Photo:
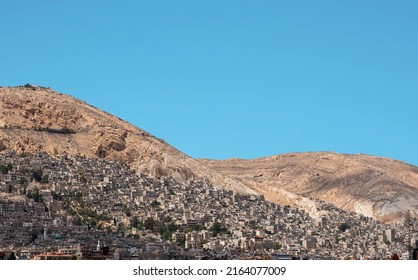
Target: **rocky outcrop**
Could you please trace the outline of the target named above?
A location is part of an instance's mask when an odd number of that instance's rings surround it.
[[[408,210],[418,217],[418,168],[401,162],[383,158],[360,155],[343,155],[332,153],[297,153],[252,160],[233,159],[224,161],[198,160],[192,159],[161,140],[138,128],[116,117],[69,96],[56,92],[49,88],[26,85],[22,87],[0,87],[0,151],[13,150],[19,153],[32,153],[43,151],[53,155],[63,154],[80,155],[87,157],[119,161],[128,165],[140,172],[153,176],[170,176],[182,182],[198,179],[204,179],[214,186],[223,187],[242,193],[261,193],[269,200],[283,204],[288,204],[303,208],[316,216],[315,199],[321,199],[347,211],[353,211],[388,222],[399,221]]]
[[[402,162],[384,158],[364,155],[347,155],[325,152],[320,153],[296,153],[251,160],[232,159],[223,161],[201,160],[202,163],[217,171],[237,180],[263,194],[269,199],[279,203],[292,205],[306,209],[311,212],[316,210],[311,207],[316,199],[321,199],[347,211],[352,211],[387,222],[395,222],[400,219],[409,211],[418,218],[418,167],[413,166]]]
[[[129,165],[141,172],[156,176],[168,175],[184,182],[199,178],[208,178],[216,186],[229,188],[239,192],[250,193],[255,193],[245,186],[224,175],[211,171],[200,163],[190,158],[161,140],[138,128],[116,117],[69,96],[53,91],[52,89],[30,85],[26,85],[22,87],[6,87],[0,88],[0,150],[13,150],[19,153],[31,153],[43,151],[52,155],[65,154],[81,155],[92,158],[100,158],[119,161]]]

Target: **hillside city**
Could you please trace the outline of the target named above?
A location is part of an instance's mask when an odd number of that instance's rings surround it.
[[[418,220],[410,218],[401,224],[388,225],[355,213],[346,212],[322,201],[317,201],[318,210],[322,215],[314,218],[303,210],[284,205],[277,205],[266,200],[263,196],[241,194],[213,186],[206,180],[194,181],[184,184],[167,177],[155,178],[137,172],[118,162],[67,155],[51,156],[45,153],[30,154],[20,154],[10,151],[0,154],[0,259],[278,259],[282,258],[303,259],[389,259],[395,254],[401,259],[410,259],[414,248],[418,248]]]

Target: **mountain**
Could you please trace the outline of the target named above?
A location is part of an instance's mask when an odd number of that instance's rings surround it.
[[[313,215],[317,214],[315,200],[322,200],[332,204],[344,210],[355,212],[386,222],[398,222],[409,210],[414,217],[418,215],[418,167],[398,161],[385,158],[362,155],[349,155],[326,152],[317,153],[294,153],[251,160],[234,159],[218,161],[208,160],[200,160],[200,162],[211,168],[245,184],[260,193],[264,194],[267,199],[277,203],[288,204],[306,209]]]
[[[172,147],[163,141],[136,127],[120,119],[70,96],[59,93],[51,89],[27,84],[19,87],[0,87],[0,150],[13,150],[20,154],[25,153],[45,152],[51,155],[67,154],[84,156],[88,158],[101,158],[121,162],[142,173],[157,177],[165,175],[182,182],[200,178],[207,178],[214,186],[222,186],[241,193],[255,193],[241,183],[217,172],[207,169],[204,165]]]
[[[167,176],[181,182],[205,179],[214,186],[223,187],[244,194],[263,194],[268,200],[282,204],[287,204],[305,209],[313,216],[320,216],[321,212],[317,210],[318,200],[322,200],[347,211],[352,211],[387,222],[399,222],[409,210],[413,216],[418,216],[418,167],[394,160],[363,155],[345,155],[326,152],[320,153],[296,153],[251,160],[234,159],[219,161],[203,159],[197,160],[189,157],[161,140],[138,128],[122,120],[84,102],[51,89],[27,84],[19,87],[0,87],[0,151],[14,150],[19,154],[45,152],[53,156],[66,154],[117,161],[127,165],[137,171],[154,177]]]

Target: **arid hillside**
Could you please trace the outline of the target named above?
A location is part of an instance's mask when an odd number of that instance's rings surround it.
[[[352,211],[387,222],[398,221],[409,209],[415,217],[418,213],[418,167],[413,166],[402,162],[385,158],[362,155],[348,155],[325,152],[319,153],[295,153],[250,160],[233,159],[220,161],[206,160],[201,160],[202,163],[213,169],[240,181],[244,184],[263,194],[271,201],[298,206],[306,209],[314,215],[316,209],[314,199],[321,199],[347,211]]]
[[[413,216],[418,216],[418,168],[399,161],[384,158],[361,155],[344,155],[327,152],[317,153],[297,153],[275,156],[252,160],[233,159],[221,161],[193,159],[152,135],[118,118],[74,98],[47,88],[29,85],[18,87],[0,87],[0,151],[13,150],[20,154],[44,151],[51,155],[65,154],[80,155],[90,158],[103,158],[121,162],[140,172],[156,177],[165,175],[182,182],[198,179],[207,179],[213,186],[222,187],[243,193],[260,193],[273,202],[293,205],[307,210],[313,215],[321,215],[317,210],[315,199],[324,200],[342,209],[355,212],[387,222],[400,221],[409,210]]]
[[[33,153],[39,151],[43,151],[53,155],[66,153],[73,155],[81,155],[91,158],[103,158],[122,162],[141,172],[154,176],[166,175],[183,182],[199,178],[207,178],[214,186],[222,186],[242,193],[254,193],[241,183],[208,169],[200,163],[177,150],[163,141],[136,127],[118,118],[74,98],[47,88],[30,85],[19,87],[0,87],[0,151],[13,150],[19,153]]]

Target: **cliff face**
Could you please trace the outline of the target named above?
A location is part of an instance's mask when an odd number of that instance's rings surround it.
[[[352,211],[388,222],[398,222],[407,211],[411,211],[413,216],[418,216],[418,168],[401,162],[388,159],[361,155],[343,155],[332,153],[299,153],[275,156],[253,160],[234,159],[222,161],[192,159],[161,140],[138,128],[118,118],[76,99],[46,88],[28,85],[21,87],[0,87],[0,151],[13,150],[19,153],[31,153],[43,151],[51,155],[65,154],[80,155],[91,158],[102,158],[119,161],[143,173],[153,176],[169,176],[181,182],[206,178],[211,184],[243,193],[260,193],[273,202],[293,205],[307,210],[313,215],[321,215],[316,210],[315,199],[321,199],[345,210]]]
[[[211,168],[240,181],[244,184],[265,195],[268,199],[280,203],[295,205],[306,209],[315,215],[315,199],[321,199],[347,211],[352,211],[387,222],[395,222],[399,220],[410,210],[413,216],[418,216],[418,168],[399,161],[364,155],[345,155],[326,152],[320,153],[296,153],[251,160],[234,159],[222,161],[201,160],[201,162]]]
[[[23,87],[0,88],[0,150],[13,150],[19,153],[31,153],[43,151],[52,155],[63,154],[80,155],[91,158],[103,158],[122,162],[141,172],[154,176],[166,175],[181,181],[186,181],[201,178],[208,178],[210,182],[216,186],[223,186],[239,192],[254,193],[244,185],[216,172],[207,169],[204,165],[182,153],[161,140],[138,128],[116,117],[69,96],[54,91],[48,88],[27,85]]]

